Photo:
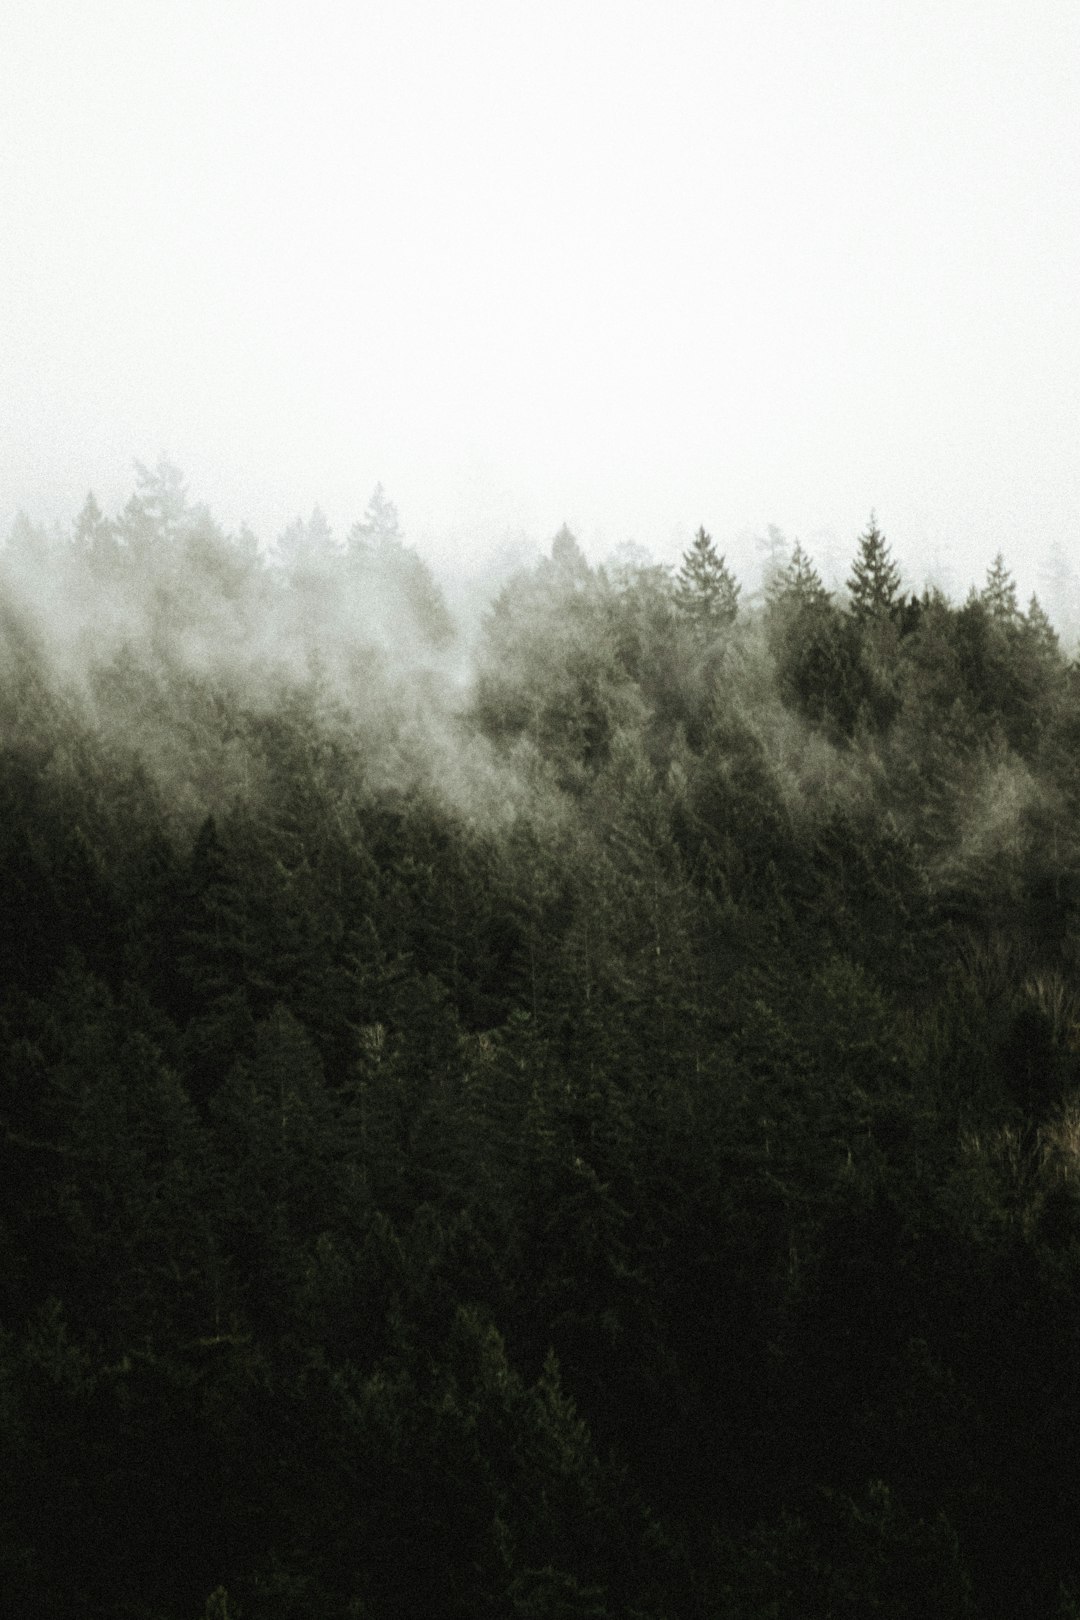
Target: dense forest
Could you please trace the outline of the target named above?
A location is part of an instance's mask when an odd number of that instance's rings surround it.
[[[640,559],[594,568],[565,528],[542,559],[508,579],[467,638],[382,492],[340,543],[317,510],[265,553],[249,533],[225,534],[162,462],[112,519],[90,498],[68,533],[17,521],[0,556],[0,1429],[0,1610],[41,1620],[902,1620],[1063,1620],[1080,1615],[1080,676],[1037,600],[1024,608],[1002,557],[963,602],[907,589],[876,522],[854,539],[847,590],[830,593],[803,547],[774,545],[761,590],[743,590],[703,529],[676,570]]]

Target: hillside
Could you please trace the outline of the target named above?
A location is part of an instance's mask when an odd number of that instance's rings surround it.
[[[965,603],[901,591],[888,543],[872,522],[853,544],[850,594],[830,597],[801,547],[775,560],[764,591],[750,601],[703,530],[678,573],[644,562],[593,568],[569,531],[503,587],[468,645],[382,491],[341,543],[316,511],[266,556],[248,534],[226,535],[161,466],[112,520],[90,501],[68,534],[17,524],[0,559],[0,1430],[0,1609],[45,1620],[505,1620],[802,1620],[806,1615],[1068,1620],[1080,1600],[1080,676],[1037,601],[1022,609],[1001,558]]]

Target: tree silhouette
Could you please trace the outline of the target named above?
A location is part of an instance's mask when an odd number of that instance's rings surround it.
[[[800,542],[796,539],[789,561],[775,572],[766,593],[767,601],[770,608],[785,604],[797,608],[826,606],[830,593],[825,590],[820,573]]]
[[[867,529],[859,538],[859,548],[847,586],[850,594],[852,615],[859,624],[889,616],[896,606],[900,583],[900,571],[893,559],[884,535],[877,527],[875,514],[872,510]]]
[[[706,632],[714,628],[733,623],[737,615],[740,589],[726,565],[724,558],[718,554],[710,537],[702,526],[698,531],[690,548],[684,554],[676,585],[676,604],[698,631]]]
[[[1003,555],[999,550],[987,572],[986,583],[979,597],[994,622],[1007,628],[1017,628],[1021,618],[1015,582],[1005,563]]]
[[[350,553],[359,552],[389,544],[403,544],[403,536],[397,507],[386,495],[384,488],[380,481],[373,490],[363,517],[349,532],[347,544]]]
[[[134,464],[137,489],[125,508],[120,521],[120,528],[127,543],[137,549],[175,538],[189,513],[186,487],[182,471],[162,455],[152,470],[137,460]]]
[[[1049,617],[1039,601],[1037,595],[1032,594],[1023,622],[1023,637],[1025,642],[1036,654],[1052,661],[1058,658],[1060,650],[1059,637]]]

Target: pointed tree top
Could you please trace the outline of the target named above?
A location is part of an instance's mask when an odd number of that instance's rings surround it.
[[[1021,618],[1015,581],[1005,563],[1003,555],[999,550],[987,572],[986,583],[979,598],[993,620],[1005,627],[1017,627]]]
[[[564,523],[552,541],[551,552],[551,562],[558,574],[567,580],[584,581],[591,572],[586,558],[577,539],[568,526]]]
[[[316,504],[307,523],[297,517],[280,536],[277,543],[278,555],[287,567],[303,569],[316,568],[330,560],[334,555],[335,547],[331,528],[320,507]]]
[[[900,571],[892,556],[884,534],[878,529],[875,511],[871,510],[867,529],[859,538],[859,547],[847,585],[850,594],[852,615],[860,623],[889,616],[896,609],[900,584]]]
[[[75,521],[73,532],[77,548],[91,550],[98,546],[112,534],[113,526],[106,518],[93,492],[90,491]]]
[[[1049,657],[1056,657],[1060,649],[1059,638],[1048,615],[1039,602],[1037,595],[1032,594],[1026,614],[1023,617],[1022,631],[1024,639],[1038,654]]]
[[[177,527],[187,512],[188,506],[186,485],[181,471],[163,453],[152,470],[136,459],[134,466],[137,488],[134,500],[141,512],[148,516],[162,532],[169,533]]]
[[[830,593],[825,590],[819,571],[797,538],[794,543],[789,561],[777,571],[767,591],[767,599],[770,607],[776,607],[785,602],[796,607],[823,606],[830,600]]]
[[[708,533],[700,527],[691,546],[684,554],[676,582],[675,600],[680,610],[701,630],[733,623],[737,615],[740,587],[727,567],[725,560],[717,551]]]
[[[383,484],[379,481],[371,494],[362,519],[353,526],[348,535],[348,545],[350,552],[362,552],[369,548],[377,548],[404,544],[398,508],[386,495]]]

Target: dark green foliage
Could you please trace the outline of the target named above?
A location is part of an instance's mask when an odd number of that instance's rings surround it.
[[[793,605],[774,629],[779,692],[799,713],[839,739],[850,738],[863,718],[877,727],[886,724],[895,706],[886,682],[874,671],[856,622],[836,609],[826,598],[811,594],[804,603]]]
[[[533,574],[516,576],[500,593],[487,619],[475,700],[475,716],[487,734],[505,747],[527,739],[554,768],[562,785],[580,789],[591,771],[605,761],[616,729],[641,718],[641,698],[616,652],[627,631],[618,622],[610,584],[605,575],[592,572],[569,530],[562,530],[553,543],[552,553]]]
[[[279,562],[217,529],[163,462],[113,522],[88,500],[69,543],[20,522],[0,571],[0,1611],[62,1620],[340,1620],[935,1616],[958,1620],[1065,1620],[1080,1589],[1080,837],[1080,681],[1037,602],[1021,615],[1003,563],[962,608],[935,592],[903,601],[883,537],[870,525],[843,612],[800,547],[774,564],[765,608],[738,618],[736,584],[702,531],[679,577],[641,562],[593,569],[568,530],[492,606],[470,690],[440,684],[454,627],[381,490],[340,550],[318,512],[284,536]],[[42,567],[74,631],[53,637]]]
[[[976,1612],[956,1533],[944,1516],[930,1522],[915,1518],[898,1505],[887,1483],[872,1477],[863,1490],[851,1495],[825,1487],[799,1514],[783,1513],[777,1521],[758,1527],[748,1544],[732,1553],[734,1580],[724,1588],[725,1614],[750,1620],[766,1614],[780,1620],[796,1620],[809,1612],[853,1620],[869,1613],[896,1620],[933,1620],[939,1616],[954,1620],[968,1620]]]
[[[848,583],[852,617],[861,625],[891,616],[897,607],[901,572],[893,559],[884,534],[877,527],[875,517],[872,512],[867,528],[859,538],[859,547]]]
[[[675,600],[680,611],[689,621],[699,636],[706,637],[733,623],[737,617],[740,588],[727,567],[724,558],[718,554],[711,538],[702,527],[698,531],[690,548],[684,553],[676,584]]]

